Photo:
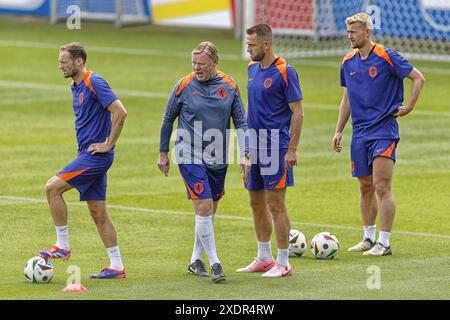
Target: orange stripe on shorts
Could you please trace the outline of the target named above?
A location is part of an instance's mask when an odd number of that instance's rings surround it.
[[[285,168],[284,173],[280,181],[274,188],[275,189],[282,189],[286,187],[286,177],[287,171]]]
[[[384,157],[391,158],[392,153],[395,146],[395,142],[393,142],[386,151],[382,154],[380,156]]]
[[[183,179],[183,180],[190,195],[191,199],[195,200],[199,199],[197,195],[193,192],[184,178]]]
[[[61,173],[56,176],[60,177],[62,180],[67,181],[68,181],[81,174],[90,169],[92,167],[90,167],[77,171],[73,172]]]

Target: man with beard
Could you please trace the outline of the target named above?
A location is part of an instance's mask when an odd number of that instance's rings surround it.
[[[291,275],[293,271],[288,261],[290,222],[285,202],[286,187],[294,185],[293,166],[297,165],[297,152],[303,120],[302,95],[296,70],[283,59],[275,54],[272,48],[272,29],[266,24],[258,24],[246,30],[247,36],[246,40],[247,50],[251,58],[248,68],[248,119],[250,142],[250,154],[251,166],[249,178],[246,184],[249,194],[258,246],[258,253],[256,259],[246,267],[238,269],[237,272],[264,272],[261,277],[277,278]],[[277,259],[273,259],[271,248],[271,237],[273,224],[275,231],[278,248]]]

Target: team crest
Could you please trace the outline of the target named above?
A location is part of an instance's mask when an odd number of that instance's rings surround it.
[[[203,188],[203,183],[199,182],[195,183],[193,187],[194,187],[194,191],[196,194],[200,194],[203,193],[204,187]]]
[[[80,105],[83,103],[84,99],[84,94],[82,91],[79,95],[79,101]]]
[[[217,96],[221,99],[223,100],[227,95],[226,90],[222,87],[221,87],[217,89],[216,92]]]
[[[272,86],[272,78],[266,78],[264,81],[264,88],[268,89],[269,88]]]
[[[371,66],[369,69],[369,75],[371,78],[375,78],[377,75],[377,68],[375,66]]]

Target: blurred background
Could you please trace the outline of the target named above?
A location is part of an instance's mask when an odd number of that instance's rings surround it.
[[[133,24],[145,23],[155,25],[177,26],[181,28],[198,27],[233,30],[235,38],[241,39],[245,28],[257,23],[267,23],[271,25],[276,35],[275,42],[279,53],[286,57],[320,56],[341,54],[347,50],[345,18],[358,12],[368,12],[372,17],[375,29],[374,34],[376,39],[385,45],[396,49],[409,58],[449,60],[450,18],[450,0],[444,0],[320,0],[142,0],[0,0],[0,14],[24,15],[42,17],[53,24],[66,21],[68,28],[76,28],[75,17],[80,16],[82,20],[109,21],[117,27]]]

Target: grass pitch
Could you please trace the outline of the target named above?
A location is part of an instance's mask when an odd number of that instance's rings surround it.
[[[296,185],[287,191],[287,203],[293,227],[305,233],[309,241],[317,232],[330,231],[340,240],[341,250],[334,261],[315,260],[309,250],[303,257],[290,259],[295,271],[294,277],[286,279],[263,279],[257,274],[237,274],[234,270],[249,263],[256,253],[256,243],[248,200],[237,165],[230,166],[226,182],[226,195],[220,203],[215,227],[218,252],[227,276],[226,284],[214,285],[209,278],[200,279],[186,274],[186,263],[190,258],[194,232],[194,215],[176,166],[172,166],[169,177],[164,177],[156,168],[161,120],[169,93],[178,79],[190,72],[190,51],[201,41],[211,40],[218,46],[221,59],[218,68],[234,77],[246,102],[246,61],[239,60],[242,45],[227,32],[203,30],[185,30],[144,26],[117,30],[108,24],[82,24],[82,30],[70,31],[63,25],[51,26],[36,20],[18,20],[2,17],[0,21],[0,58],[1,64],[0,99],[0,248],[4,262],[0,291],[0,299],[264,299],[450,299],[450,235],[449,231],[450,197],[450,114],[448,110],[450,73],[450,63],[412,61],[428,80],[413,114],[399,120],[402,138],[398,147],[393,190],[398,205],[392,239],[393,256],[378,258],[365,257],[345,250],[361,239],[358,182],[350,176],[349,144],[351,133],[350,125],[345,129],[342,155],[335,154],[331,146],[342,90],[339,86],[339,68],[341,57],[289,60],[298,71],[304,96],[305,117],[299,152],[299,165],[295,170]],[[78,194],[75,190],[66,194],[69,210],[70,239],[74,257],[68,262],[55,261],[55,279],[47,285],[30,285],[22,275],[24,262],[55,241],[54,229],[44,195],[44,183],[77,155],[69,81],[62,77],[57,61],[59,45],[80,40],[88,49],[88,67],[103,76],[120,97],[130,114],[116,148],[116,160],[109,173],[108,200],[111,215],[118,231],[119,241],[128,279],[113,281],[93,281],[87,276],[108,265],[107,255],[84,204],[78,201]],[[63,293],[69,264],[81,267],[82,281],[89,291],[83,294]],[[369,289],[371,265],[380,268],[381,289]],[[405,96],[409,98],[410,86],[406,79]],[[276,253],[274,234],[273,249]]]

